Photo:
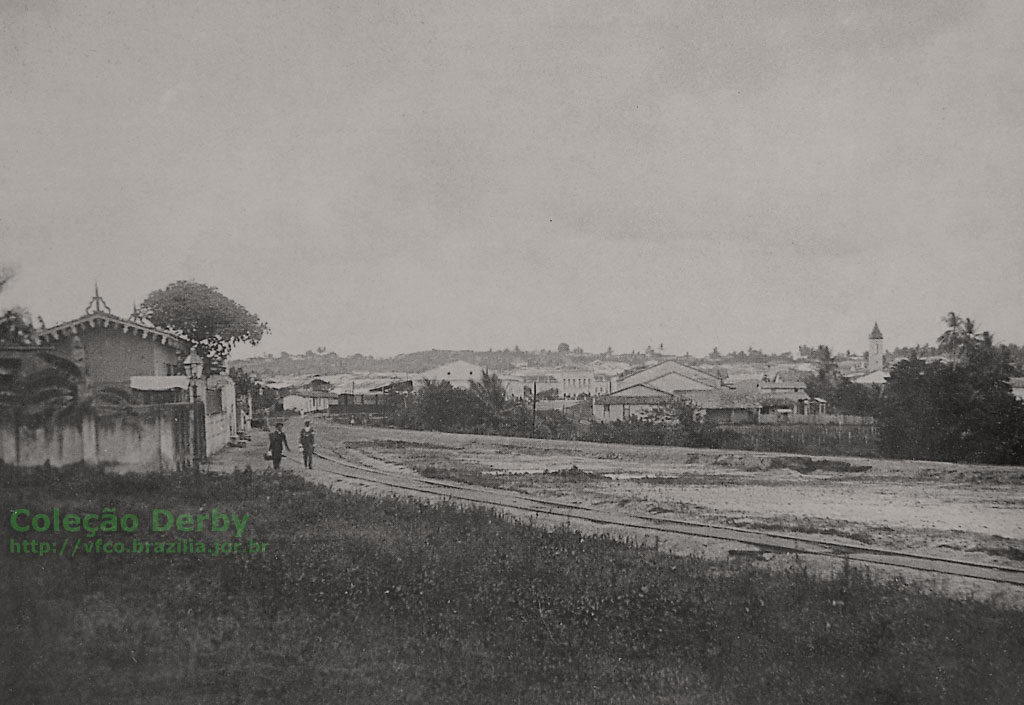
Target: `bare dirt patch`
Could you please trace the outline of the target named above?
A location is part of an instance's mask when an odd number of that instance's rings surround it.
[[[426,476],[473,486],[504,489],[524,495],[629,515],[646,515],[782,533],[1003,566],[1024,567],[1024,468],[850,458],[817,458],[779,454],[658,447],[646,447],[437,433],[335,425],[323,420],[316,425],[320,451],[389,472]]]
[[[683,448],[643,447],[406,431],[397,429],[322,427],[321,437],[389,463],[407,467],[448,468],[456,472],[473,471],[488,484],[538,496],[568,496],[592,506],[657,507],[659,512],[728,525],[769,528],[797,533],[847,537],[871,545],[920,550],[943,555],[988,556],[995,562],[1021,562],[1024,546],[1024,467],[968,466],[929,462],[814,457]]]

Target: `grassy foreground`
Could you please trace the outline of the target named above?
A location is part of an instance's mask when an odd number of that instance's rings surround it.
[[[333,493],[287,474],[203,476],[199,490],[182,476],[46,471],[26,472],[0,471],[0,496],[6,510],[90,512],[107,507],[148,517],[154,507],[178,512],[219,511],[252,515],[243,538],[267,542],[267,553],[220,556],[119,554],[36,557],[10,554],[9,540],[22,538],[5,519],[0,559],[0,699],[6,702],[175,703],[323,702],[328,703],[786,703],[1016,703],[1024,700],[1024,614],[915,594],[898,583],[872,584],[854,569],[826,582],[799,572],[781,575],[674,557],[568,531],[548,532],[502,519],[490,512]],[[154,539],[145,521],[138,532],[115,539]]]

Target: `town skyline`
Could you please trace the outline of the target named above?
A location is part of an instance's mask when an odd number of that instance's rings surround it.
[[[0,226],[4,262],[20,270],[0,297],[0,307],[23,306],[52,324],[80,316],[96,284],[116,314],[127,316],[148,293],[185,278],[214,286],[268,322],[272,332],[244,355],[327,349],[381,356],[428,349],[549,348],[563,341],[586,350],[664,348],[676,354],[737,350],[794,351],[803,343],[860,351],[877,321],[890,348],[934,342],[949,311],[972,318],[1000,342],[1024,343],[1024,206],[1019,187],[1024,180],[1024,7],[1010,0],[879,3],[651,3],[627,8],[610,1],[481,6],[333,3],[77,3],[73,6],[11,2],[0,8],[0,177],[5,201]]]
[[[321,344],[301,351],[298,347],[274,349],[265,349],[270,346],[241,344],[231,353],[230,360],[280,356],[284,354],[299,356],[311,352],[322,354],[334,353],[342,357],[361,355],[382,359],[431,351],[470,352],[480,353],[518,350],[525,353],[538,352],[555,352],[563,345],[567,345],[572,353],[600,356],[611,350],[613,355],[643,354],[648,351],[668,357],[691,357],[695,359],[703,359],[713,356],[716,351],[723,356],[751,351],[773,357],[789,354],[795,359],[807,356],[799,354],[799,348],[814,348],[820,345],[828,345],[834,354],[850,354],[856,357],[867,353],[868,345],[865,337],[863,350],[856,346],[845,348],[823,341],[809,341],[798,344],[789,349],[771,349],[754,344],[721,350],[717,346],[707,351],[686,350],[682,351],[672,350],[663,343],[646,343],[645,345],[619,348],[608,346],[591,349],[562,340],[555,345],[528,347],[515,344],[510,346],[478,348],[443,346],[402,350],[381,354],[357,349],[342,352]],[[49,325],[66,322],[80,316],[82,312],[64,319],[47,321],[42,315],[26,306],[18,306],[27,310],[37,323],[41,322]],[[894,344],[886,343],[886,349],[934,346],[935,340]],[[133,301],[130,310],[110,309],[114,315],[124,318],[130,318],[139,301]],[[97,296],[103,305],[109,305],[95,283],[90,304],[94,304]],[[1017,344],[1015,341],[996,338],[997,343]]]

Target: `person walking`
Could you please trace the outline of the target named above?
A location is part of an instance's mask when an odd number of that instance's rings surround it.
[[[290,448],[283,430],[284,424],[280,422],[276,424],[275,430],[270,433],[269,442],[269,450],[273,463],[273,467],[276,471],[280,469],[281,459],[286,448],[290,453]]]
[[[311,425],[311,421],[307,420],[300,432],[299,439],[303,454],[305,468],[312,469],[313,465],[313,457],[315,446],[314,432]]]

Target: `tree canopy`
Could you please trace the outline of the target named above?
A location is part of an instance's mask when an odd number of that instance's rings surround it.
[[[834,413],[869,416],[876,415],[879,395],[877,390],[870,387],[853,383],[841,373],[838,362],[828,345],[820,345],[809,355],[816,361],[817,372],[804,378],[810,397],[823,398],[828,401],[830,410]]]
[[[215,287],[192,281],[178,281],[149,294],[140,306],[140,311],[153,325],[178,334],[190,341],[204,360],[209,371],[220,371],[226,358],[238,343],[245,342],[256,345],[270,329],[260,318],[223,294]]]
[[[14,307],[0,312],[0,344],[17,345],[26,345],[32,343],[32,336],[34,329],[30,314],[24,308]],[[14,276],[14,270],[8,267],[0,266],[0,293]]]
[[[1012,367],[1007,349],[1003,346],[994,346],[991,333],[976,333],[973,321],[950,314],[944,318],[949,329],[939,339],[940,348],[949,356],[950,362],[925,362],[915,357],[896,365],[891,372],[882,402],[880,426],[883,453],[887,456],[955,461],[994,463],[1024,463],[1024,404],[1014,397],[1009,383]]]

